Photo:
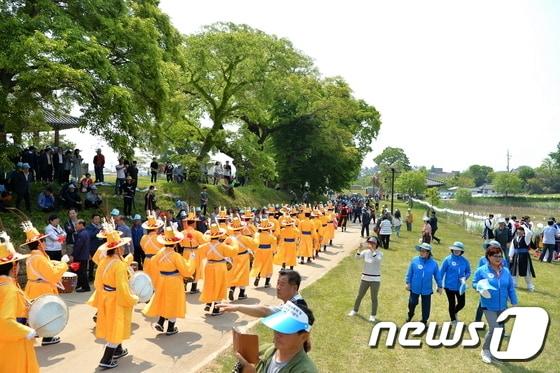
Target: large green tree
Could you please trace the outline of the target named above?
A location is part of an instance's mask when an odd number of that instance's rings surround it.
[[[225,124],[237,123],[239,118],[254,110],[252,106],[260,104],[259,97],[254,96],[266,86],[269,81],[288,76],[296,70],[305,70],[311,67],[310,60],[295,50],[288,40],[275,37],[245,25],[239,25],[231,23],[217,23],[206,27],[199,33],[187,36],[183,52],[185,73],[182,81],[184,90],[200,110],[198,120],[207,117],[211,121],[209,130],[201,134],[197,157],[200,161],[213,149],[223,147]]]
[[[491,174],[493,173],[493,169],[489,166],[477,165],[471,165],[468,169],[464,174],[470,177],[474,180],[475,184],[477,187],[487,183],[491,183]]]
[[[395,190],[400,193],[407,194],[413,196],[418,194],[422,194],[426,188],[426,172],[422,170],[412,170],[401,173],[398,177],[395,182]]]
[[[493,182],[497,192],[505,195],[506,197],[511,194],[518,193],[522,190],[523,181],[517,174],[504,172],[494,174]]]
[[[411,169],[410,162],[408,157],[402,148],[392,147],[386,147],[379,155],[374,158],[375,163],[379,166],[380,172],[379,179],[383,188],[386,190],[390,190],[391,186],[392,170],[393,169],[395,173],[395,178],[397,178],[400,173],[408,171]]]
[[[145,145],[157,137],[160,122],[171,113],[167,104],[170,97],[174,97],[173,84],[177,80],[178,64],[178,48],[182,38],[170,24],[168,17],[159,10],[157,0],[32,1],[14,1],[2,1],[0,8],[0,134],[12,133],[17,143],[23,132],[44,129],[43,110],[50,109],[58,113],[69,113],[75,106],[81,110],[80,125],[101,136],[117,151],[130,153],[133,147]]]

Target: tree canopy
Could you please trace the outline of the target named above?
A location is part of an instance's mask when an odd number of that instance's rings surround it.
[[[81,109],[80,125],[105,139],[117,151],[130,153],[135,146],[144,146],[159,136],[159,127],[166,115],[177,71],[177,48],[181,42],[181,36],[171,25],[167,16],[160,11],[155,0],[119,0],[111,1],[96,0],[88,2],[18,1],[3,1],[0,10],[0,131],[3,135],[3,143],[6,147],[5,134],[12,133],[17,144],[23,132],[46,129],[42,110],[49,109],[59,113],[69,113],[76,105]]]

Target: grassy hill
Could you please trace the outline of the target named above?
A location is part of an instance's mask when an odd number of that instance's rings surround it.
[[[222,206],[233,207],[261,207],[273,203],[289,202],[289,196],[284,192],[256,185],[251,185],[235,188],[232,196],[226,194],[220,186],[184,182],[180,184],[176,183],[169,183],[164,180],[158,180],[156,185],[157,205],[162,209],[173,209],[176,213],[175,201],[179,199],[188,202],[190,206],[199,206],[199,196],[203,186],[207,186],[209,197],[208,207],[210,211],[214,207]],[[123,207],[122,197],[114,195],[114,186],[99,186],[98,189],[104,200],[101,210],[88,209],[80,212],[79,217],[89,220],[93,212],[103,213],[102,209],[110,211],[114,208],[119,209],[122,213]],[[43,213],[37,209],[37,196],[45,186],[38,183],[32,185],[31,212],[23,211],[41,231],[47,223],[48,213]],[[16,243],[23,241],[23,234],[19,226],[21,220],[11,213],[0,213],[4,227]],[[144,191],[137,191],[133,213],[138,213],[144,216]],[[149,176],[139,176],[138,189],[143,190],[151,185]],[[59,209],[58,214],[63,222],[66,218],[66,209]],[[108,176],[105,180],[110,183],[114,183],[114,177]],[[53,184],[55,192],[59,190],[60,186]]]

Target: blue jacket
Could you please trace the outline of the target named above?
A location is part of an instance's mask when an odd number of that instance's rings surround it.
[[[425,259],[419,256],[413,258],[410,264],[405,280],[406,283],[410,285],[410,289],[413,293],[423,295],[428,295],[433,293],[432,278],[436,281],[438,288],[442,288],[441,279],[437,263],[433,258]]]
[[[489,264],[489,262],[486,256],[482,256],[479,261],[477,268],[479,268],[485,265]],[[504,267],[509,267],[508,261],[504,258],[502,261],[503,268]]]
[[[442,263],[440,271],[440,278],[443,280],[444,288],[455,291],[459,291],[461,283],[460,279],[463,277],[467,280],[469,278],[471,273],[470,264],[468,260],[462,256],[458,256],[451,254],[446,257]]]
[[[503,267],[499,276],[490,266],[486,265],[478,268],[473,279],[473,288],[476,288],[477,282],[483,279],[488,279],[489,284],[498,290],[489,290],[491,298],[480,297],[481,307],[493,311],[504,311],[507,307],[507,300],[509,299],[512,305],[516,305],[518,301],[512,277],[508,268],[507,267]]]
[[[53,195],[47,196],[45,193],[41,192],[38,197],[38,204],[40,208],[53,208],[55,203],[54,197]]]
[[[76,233],[73,250],[72,254],[74,261],[85,261],[89,260],[90,256],[90,237],[88,232],[86,229],[82,229],[82,230]]]
[[[95,236],[100,232],[100,228],[91,223],[87,225],[85,229],[88,233],[89,238],[90,242],[90,252],[91,256],[93,256],[97,250],[98,247],[102,245],[104,240],[96,237],[98,236]]]
[[[137,249],[141,250],[140,243],[141,239],[144,234],[144,230],[141,225],[135,226],[133,225],[131,228],[132,241],[134,249],[136,250]]]

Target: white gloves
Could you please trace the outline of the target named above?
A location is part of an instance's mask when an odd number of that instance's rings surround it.
[[[30,331],[26,337],[27,340],[33,340],[37,335],[36,331],[33,329],[32,328],[31,333]]]
[[[465,277],[461,277],[460,280],[461,284],[465,284],[466,282],[466,281]]]
[[[490,292],[487,290],[480,290],[479,292],[483,298],[487,299],[491,298]]]
[[[65,263],[71,262],[70,261],[70,259],[68,255],[66,253],[63,257],[62,255],[61,261]]]

